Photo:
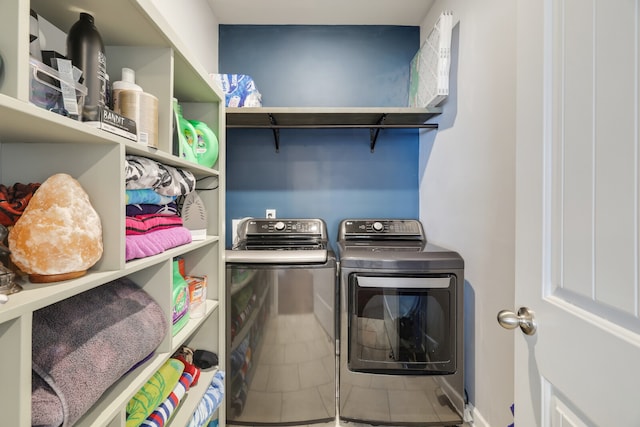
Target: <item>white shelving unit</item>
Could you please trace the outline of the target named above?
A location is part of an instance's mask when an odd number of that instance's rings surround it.
[[[224,302],[225,128],[224,97],[197,60],[174,32],[151,0],[112,0],[105,2],[86,0],[5,0],[0,6],[0,52],[4,68],[0,76],[0,183],[7,185],[17,183],[42,182],[53,174],[63,172],[76,178],[88,194],[102,221],[104,250],[103,258],[84,276],[75,280],[46,284],[21,283],[25,290],[11,296],[6,304],[0,305],[0,407],[2,425],[24,427],[31,426],[31,366],[32,312],[124,276],[128,276],[152,296],[163,308],[167,321],[171,322],[172,261],[177,255],[184,258],[187,273],[208,276],[206,315],[192,320],[175,336],[167,335],[152,359],[114,384],[76,425],[91,426],[125,427],[125,404],[181,344],[216,352],[224,370],[225,313]],[[153,149],[42,109],[29,103],[29,12],[30,8],[66,33],[83,10],[92,14],[106,46],[107,72],[118,77],[123,66],[135,69],[137,81],[145,90],[159,98],[159,149]],[[166,164],[188,169],[199,179],[207,178],[207,189],[197,190],[208,211],[207,239],[172,249],[151,257],[125,262],[124,160],[127,154],[143,155]],[[172,154],[172,97],[179,99],[185,117],[206,122],[219,137],[219,160],[211,169],[184,161]],[[184,426],[203,395],[215,372],[203,372],[197,387],[191,389],[169,425]],[[219,411],[220,424],[224,425],[224,404]]]

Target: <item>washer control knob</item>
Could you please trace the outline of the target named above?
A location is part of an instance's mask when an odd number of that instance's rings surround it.
[[[384,230],[384,227],[382,223],[377,221],[372,224],[372,226],[373,230],[379,232]]]
[[[274,224],[274,229],[277,231],[281,231],[285,230],[286,227],[284,222],[280,221],[279,221]]]

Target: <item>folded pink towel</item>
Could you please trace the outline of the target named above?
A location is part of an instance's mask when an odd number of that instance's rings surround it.
[[[183,226],[179,226],[139,235],[131,235],[125,236],[125,257],[126,261],[138,258],[143,258],[161,253],[168,249],[192,242],[191,232]]]
[[[168,228],[182,226],[183,224],[182,218],[176,215],[150,214],[143,214],[145,215],[127,216],[126,219],[126,235],[138,235]]]

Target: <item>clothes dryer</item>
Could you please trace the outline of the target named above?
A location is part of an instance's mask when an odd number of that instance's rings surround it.
[[[339,260],[339,418],[346,420],[389,425],[449,426],[461,424],[464,404],[463,373],[463,306],[464,262],[459,253],[427,243],[421,222],[410,219],[346,219],[340,223],[337,245]]]

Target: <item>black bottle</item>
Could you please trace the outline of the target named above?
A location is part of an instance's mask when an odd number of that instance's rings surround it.
[[[105,107],[106,103],[106,59],[103,41],[95,25],[93,16],[87,13],[80,13],[80,19],[70,28],[67,38],[67,55],[75,66],[83,70],[83,83],[89,89],[84,101],[82,116],[82,121],[93,121],[98,120],[98,107]]]

